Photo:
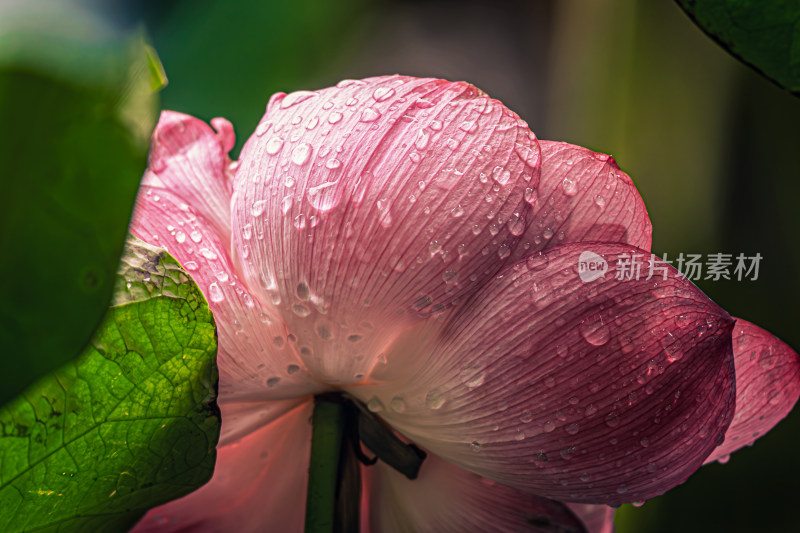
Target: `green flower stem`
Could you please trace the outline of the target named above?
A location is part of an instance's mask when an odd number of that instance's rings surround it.
[[[305,533],[331,533],[335,531],[337,499],[337,494],[340,481],[339,469],[346,418],[346,406],[334,398],[316,397],[312,420],[312,439],[306,507]]]

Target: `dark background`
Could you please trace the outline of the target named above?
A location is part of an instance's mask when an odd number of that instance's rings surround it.
[[[521,114],[540,138],[567,141],[612,154],[634,180],[646,202],[654,227],[653,252],[673,258],[679,253],[760,253],[763,257],[758,281],[698,282],[702,290],[732,314],[753,321],[799,349],[800,254],[796,236],[800,223],[800,173],[796,168],[800,144],[800,102],[732,58],[707,37],[669,0],[410,1],[326,0],[211,2],[213,1],[131,2],[127,20],[142,20],[166,70],[170,85],[162,92],[162,106],[208,119],[223,115],[232,121],[238,134],[237,151],[256,125],[272,92],[322,88],[343,79],[395,73],[470,81]],[[624,505],[617,514],[618,532],[761,531],[797,531],[794,508],[800,464],[795,442],[800,432],[800,408],[753,447],[735,453],[728,464],[705,466],[683,485],[639,508]]]

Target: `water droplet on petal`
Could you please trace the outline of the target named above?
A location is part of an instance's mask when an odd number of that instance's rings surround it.
[[[209,298],[213,303],[218,303],[224,300],[224,295],[222,291],[216,282],[214,282],[209,285]]]
[[[426,404],[428,408],[436,410],[441,408],[445,402],[445,398],[443,394],[437,390],[433,388],[426,396]]]
[[[577,193],[578,189],[577,182],[572,179],[567,177],[561,182],[562,189],[565,195],[569,196],[573,196]]]
[[[175,235],[175,239],[178,243],[182,243],[185,242],[186,237],[185,233],[179,230],[180,231],[177,231]]]
[[[381,117],[381,113],[372,108],[368,108],[363,109],[361,116],[359,120],[366,123],[373,122],[379,119]]]
[[[465,132],[469,133],[473,133],[477,130],[478,126],[476,121],[464,121],[459,127],[459,129]]]
[[[523,217],[517,215],[509,220],[508,225],[509,231],[512,235],[516,236],[520,236],[524,233],[525,229],[525,221]]]
[[[424,130],[420,130],[415,141],[415,147],[419,150],[423,150],[427,147],[429,140],[429,136]]]
[[[317,93],[310,91],[297,91],[287,95],[281,100],[280,105],[280,109],[286,109],[311,98],[318,96]]]
[[[273,137],[267,142],[265,150],[268,155],[274,155],[278,153],[281,149],[283,145],[284,140],[278,137]]]
[[[260,200],[253,203],[250,210],[252,216],[255,217],[261,216],[264,212],[266,207],[266,200]]]
[[[291,209],[293,205],[293,196],[291,195],[286,195],[281,202],[281,210],[284,215],[286,215]]]
[[[511,176],[510,171],[500,166],[495,166],[492,172],[492,177],[494,181],[501,185],[507,184]]]
[[[393,88],[389,87],[382,86],[375,89],[372,96],[375,101],[380,102],[385,100],[389,98],[395,94],[395,90]]]
[[[310,145],[306,143],[301,143],[293,149],[291,157],[291,161],[296,165],[301,166],[308,162],[312,153],[312,149]]]
[[[469,389],[475,388],[483,384],[486,377],[486,373],[481,367],[475,366],[468,366],[461,370],[461,380]]]
[[[367,407],[369,411],[374,412],[379,412],[383,411],[384,407],[381,401],[376,397],[372,397],[367,403]]]
[[[195,230],[191,232],[190,237],[192,241],[196,243],[200,243],[201,242],[203,237],[202,236],[201,232]]]
[[[343,117],[342,113],[337,112],[333,112],[329,115],[328,119],[328,123],[335,124],[339,122]]]
[[[608,327],[604,322],[602,317],[598,314],[592,316],[583,320],[580,325],[579,330],[581,335],[586,341],[595,346],[600,346],[606,344],[610,338],[610,331]]]
[[[319,211],[324,212],[331,210],[337,205],[339,198],[336,187],[338,181],[326,182],[320,185],[308,189],[307,197],[312,206]]]
[[[406,405],[402,397],[396,396],[390,401],[390,406],[392,410],[398,413],[402,413],[406,411]]]

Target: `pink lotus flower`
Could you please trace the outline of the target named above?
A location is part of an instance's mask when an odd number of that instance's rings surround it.
[[[667,276],[619,281],[611,274],[625,254],[649,252],[652,226],[634,184],[610,157],[564,143],[538,140],[516,114],[467,83],[393,76],[343,82],[330,89],[273,95],[261,122],[234,164],[226,155],[235,142],[231,125],[223,119],[212,120],[216,133],[199,119],[165,111],[154,134],[150,159],[131,229],[142,240],[168,249],[192,275],[210,302],[219,330],[220,404],[224,421],[213,480],[190,495],[149,512],[135,531],[302,531],[314,395],[340,391],[362,403],[399,434],[429,452],[416,480],[410,480],[382,462],[363,468],[362,531],[515,531],[555,524],[567,531],[611,531],[614,511],[606,505],[651,498],[686,480],[697,468],[755,440],[786,415],[800,394],[800,359],[789,347],[750,323],[732,318],[672,268]],[[583,251],[599,254],[609,263],[609,275],[584,284],[575,269]]]

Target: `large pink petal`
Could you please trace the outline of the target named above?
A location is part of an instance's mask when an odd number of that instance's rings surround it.
[[[227,154],[233,146],[235,139],[231,124],[223,118],[212,119],[217,134],[204,122],[185,114],[169,111],[163,111],[152,137],[148,168],[142,182],[156,189],[165,189],[177,195],[212,224],[215,230],[227,247],[230,241],[230,199],[232,192],[231,173],[230,168],[232,164]]]
[[[182,198],[167,190],[153,188],[146,185],[141,188],[130,230],[133,234],[151,244],[167,249],[190,274],[204,294],[214,315],[218,330],[218,363],[220,375],[220,400],[224,415],[226,402],[300,397],[322,388],[313,380],[298,355],[293,339],[268,305],[263,305],[239,279],[229,257],[227,248],[211,224]]]
[[[268,425],[236,441],[218,449],[216,468],[211,481],[193,493],[149,511],[132,531],[136,533],[153,532],[187,532],[214,533],[218,532],[255,533],[266,531],[302,532],[305,515],[304,505],[308,475],[308,460],[310,452],[311,426],[309,422],[314,402],[308,401]]]
[[[582,521],[588,533],[614,533],[615,529],[614,517],[615,513],[615,509],[611,506],[591,504],[570,503],[566,505]]]
[[[589,243],[558,246],[506,269],[475,296],[474,301],[441,332],[399,344],[386,354],[386,362],[369,383],[347,389],[409,439],[441,456],[490,479],[546,497],[565,501],[616,503],[648,499],[684,481],[721,440],[734,412],[734,379],[730,332],[734,321],[687,280],[669,269],[667,279],[617,281],[613,277],[623,255],[644,254],[641,250],[618,244]],[[584,284],[577,273],[578,258],[585,249],[603,255],[609,266],[607,276]],[[415,365],[409,364],[409,349],[418,358]]]
[[[725,435],[725,440],[709,457],[706,462],[724,458],[734,451],[753,442],[766,433],[788,414],[800,396],[800,356],[787,345],[759,327],[738,318],[732,335],[736,374],[736,406],[733,420]]]
[[[466,83],[392,76],[356,81],[350,80],[320,91],[274,95],[263,120],[242,151],[233,200],[233,237],[249,286],[262,288],[264,297],[281,308],[282,315],[301,346],[303,358],[315,375],[332,383],[350,383],[362,380],[394,337],[424,316],[440,313],[481,286],[501,267],[525,229],[530,208],[524,192],[538,183],[540,152],[535,136],[514,113]]]
[[[643,201],[630,178],[618,166],[612,157],[582,147],[560,142],[540,141],[542,153],[542,170],[530,224],[518,249],[518,254],[529,254],[549,246],[572,242],[583,242],[596,241],[625,243],[649,251],[651,243],[652,227]]]
[[[421,468],[418,479],[411,480],[380,462],[373,467],[364,469],[369,505],[362,528],[363,532],[398,533],[453,533],[490,531],[499,533],[524,531],[535,532],[584,532],[581,521],[561,503],[521,492],[486,479],[453,465],[430,454]]]

